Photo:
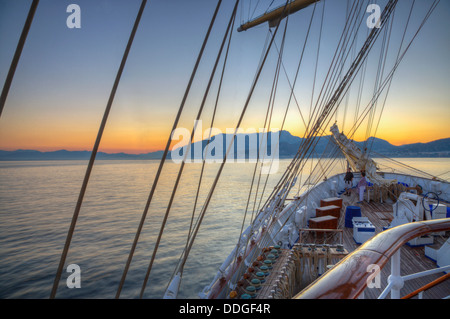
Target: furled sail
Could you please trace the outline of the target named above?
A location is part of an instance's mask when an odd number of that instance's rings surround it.
[[[377,166],[375,161],[369,157],[367,153],[363,152],[350,140],[342,133],[339,132],[338,126],[335,123],[330,130],[332,133],[335,141],[346,158],[350,166],[353,170],[358,172],[365,171],[367,178],[373,183],[380,186],[389,186],[397,182],[395,180],[390,180],[382,178],[377,172]]]
[[[287,16],[307,7],[312,4],[320,0],[294,0],[285,5],[283,5],[254,19],[242,25],[238,28],[238,32],[244,31],[251,28],[266,22],[269,22],[269,26],[272,27],[277,25],[279,21]]]

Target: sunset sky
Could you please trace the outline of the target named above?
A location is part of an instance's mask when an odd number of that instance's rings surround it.
[[[32,149],[44,151],[64,149],[71,150],[91,150],[94,142],[125,47],[141,2],[137,0],[41,0],[39,5],[0,120],[0,150]],[[100,151],[111,152],[143,153],[163,149],[170,133],[174,119],[217,2],[210,0],[174,1],[150,0],[147,4],[124,71],[100,147]],[[396,145],[430,141],[450,137],[450,1],[443,0],[439,5],[410,49],[395,76],[376,135]],[[246,1],[239,8],[215,126],[223,131],[235,126],[255,73],[267,35],[267,24],[241,33],[236,32],[239,23],[247,19],[250,11]],[[0,0],[0,84],[3,85],[32,0]],[[179,125],[191,129],[224,29],[228,21],[234,1],[224,0],[214,29]],[[325,5],[323,33],[317,80],[315,91],[319,91],[330,57],[334,52],[343,24],[347,0],[326,0]],[[309,58],[298,81],[295,95],[305,116],[309,112],[313,78],[314,63],[323,0],[317,6],[313,29],[311,46],[305,54]],[[272,79],[269,74],[273,70],[276,60],[276,51],[271,55],[242,126],[245,128],[262,128]],[[291,81],[294,77],[300,50],[313,8],[313,5],[289,18],[294,30],[286,35],[293,44],[285,47],[284,63]],[[407,43],[433,1],[416,0]],[[292,104],[285,129],[298,136],[303,135],[303,126],[296,106]],[[66,26],[67,5],[77,3],[81,9],[81,29],[71,29]],[[394,20],[403,26],[413,0],[401,0]],[[214,81],[203,120],[205,130],[209,126],[218,80]],[[396,55],[403,28],[393,28],[392,55]],[[274,117],[273,128],[279,128],[284,108],[284,100],[279,100],[280,107]],[[376,70],[378,59],[377,54],[368,64],[368,72]],[[363,127],[354,139],[365,140],[366,131]],[[345,127],[350,127],[353,116],[349,107]],[[373,83],[366,83],[367,95],[373,93]],[[345,112],[341,109],[336,118],[339,122]],[[278,94],[288,96],[290,92],[284,88]],[[279,81],[286,81],[286,76],[282,70]],[[260,1],[267,5],[272,1]],[[278,47],[281,40],[277,37]]]

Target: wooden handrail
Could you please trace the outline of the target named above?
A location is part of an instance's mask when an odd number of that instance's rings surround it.
[[[409,241],[417,237],[430,233],[450,230],[450,218],[416,222],[401,225],[384,231],[372,238],[342,260],[334,267],[323,275],[294,297],[294,299],[356,299],[363,292],[367,285],[369,278],[373,273],[367,271],[368,266],[373,264],[377,265],[382,269],[393,255],[397,251],[405,244]]]
[[[418,289],[411,293],[401,298],[402,299],[409,299],[420,293],[430,289],[439,284],[449,279],[450,277],[450,273],[448,273],[431,282]]]

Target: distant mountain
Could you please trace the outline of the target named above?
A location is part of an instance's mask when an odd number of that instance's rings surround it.
[[[5,151],[0,150],[0,161],[30,161],[39,160],[43,161],[50,160],[89,160],[91,153],[90,151],[71,151],[63,150],[47,152],[42,152],[34,150],[27,150]],[[161,159],[163,151],[151,152],[153,153],[135,155],[135,154],[118,153],[110,154],[102,152],[97,152],[97,159],[102,160],[127,160],[150,159]]]
[[[294,156],[304,139],[293,135],[287,131],[269,132],[268,138],[263,138],[262,133],[238,134],[228,157],[230,159],[256,159],[260,145],[268,144],[268,151],[263,153],[266,158],[272,155],[282,158],[290,158]],[[450,157],[450,138],[442,139],[427,143],[418,143],[396,146],[382,139],[372,137],[364,142],[354,142],[361,149],[365,147],[371,150],[374,158],[380,155],[391,157]],[[90,156],[90,151],[71,151],[63,150],[48,152],[42,152],[34,150],[27,150],[5,151],[0,150],[0,161],[64,160],[88,160]],[[220,134],[213,137],[208,147],[206,139],[192,144],[187,158],[201,160],[203,151],[207,150],[207,159],[223,159],[232,138],[232,134]],[[331,156],[342,156],[331,136],[324,136],[314,140],[315,146],[310,157]],[[157,151],[144,154],[108,153],[100,152],[96,155],[98,160],[137,160],[160,159],[164,151]],[[186,147],[180,147],[168,153],[168,159],[183,160]],[[275,148],[278,136],[280,137],[278,154],[272,152],[272,144]]]
[[[387,141],[375,137],[371,137],[366,141],[359,142],[355,141],[354,142],[361,150],[365,148],[369,149],[373,157],[376,157],[380,155],[391,157],[450,157],[450,138],[441,139],[427,143],[419,143],[396,146],[391,144]],[[291,157],[295,154],[303,140],[302,138],[292,136],[288,131],[281,135],[280,144],[280,157]],[[336,156],[336,153],[341,154],[336,149],[332,136],[324,136],[317,139],[315,148],[313,154],[314,157],[323,156]]]

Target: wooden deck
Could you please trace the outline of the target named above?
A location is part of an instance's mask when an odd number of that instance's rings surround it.
[[[345,228],[345,211],[346,207],[355,205],[360,206],[362,216],[368,218],[375,228],[375,234],[382,232],[384,227],[388,226],[393,217],[393,212],[392,203],[363,202],[359,204],[356,204],[356,193],[351,196],[346,196],[342,195],[343,201],[343,205],[341,217],[339,224],[343,231],[344,246],[350,253],[360,246],[353,240],[353,228]],[[401,249],[401,275],[403,276],[432,269],[437,267],[435,262],[425,256],[425,250],[424,246],[416,247],[412,247],[408,245],[404,245]],[[404,296],[418,289],[443,275],[445,273],[441,273],[406,281],[401,291],[401,296]],[[424,292],[423,299],[440,299],[450,295],[450,280],[448,280]],[[388,276],[390,275],[390,262],[381,270],[381,288],[367,288],[364,293],[366,299],[373,299],[378,297],[387,285]],[[434,236],[434,245],[438,248],[446,241],[442,236]],[[386,299],[391,298],[388,293]]]
[[[345,228],[345,214],[347,206],[360,206],[362,217],[367,217],[375,228],[375,236],[383,231],[389,225],[393,218],[393,202],[380,203],[374,201],[358,203],[356,193],[349,196],[341,196],[343,202],[337,230],[326,229],[329,234],[325,237],[317,235],[317,229],[303,229],[305,236],[292,250],[281,250],[278,258],[270,271],[270,275],[266,277],[255,297],[259,299],[276,298],[291,298],[297,294],[310,283],[314,277],[308,277],[306,282],[303,275],[310,272],[309,268],[301,269],[303,276],[293,275],[292,270],[297,268],[299,264],[304,265],[301,258],[308,260],[308,254],[303,251],[309,247],[304,245],[314,244],[319,245],[330,245],[343,244],[344,249],[334,253],[339,258],[329,259],[325,265],[333,265],[360,246],[353,238],[353,228]],[[436,263],[425,256],[425,246],[413,247],[405,244],[401,249],[401,275],[405,276],[436,268]],[[401,296],[405,296],[443,276],[444,272],[406,281],[401,291]],[[391,269],[390,260],[381,271],[380,278],[380,288],[366,288],[363,297],[367,299],[377,299],[387,285]],[[447,280],[424,292],[422,299],[441,299],[450,296],[450,280]],[[450,233],[446,232],[445,236],[434,236],[434,246],[438,249],[443,244]],[[301,262],[291,268],[294,259]],[[304,256],[303,257],[290,259],[290,255]],[[290,269],[289,275],[286,276],[286,269]],[[319,252],[315,260],[321,258]],[[390,294],[387,294],[386,299],[390,299]],[[282,290],[281,294],[273,293]],[[281,278],[290,278],[286,280]]]

